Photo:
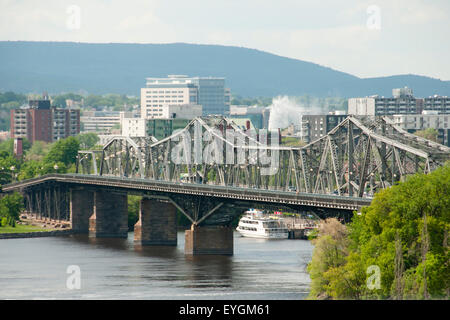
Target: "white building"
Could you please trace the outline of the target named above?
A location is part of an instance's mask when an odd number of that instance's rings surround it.
[[[110,132],[113,127],[121,126],[121,118],[128,117],[132,117],[132,112],[106,111],[84,111],[82,116],[79,118],[83,128],[82,132],[92,132],[103,133]]]
[[[192,119],[196,117],[201,117],[202,115],[202,107],[201,105],[193,104],[187,104],[185,105],[164,105],[162,108],[162,116],[157,118],[163,118],[167,119],[171,118]]]
[[[422,130],[430,128],[439,129],[450,129],[450,115],[440,115],[436,112],[424,111],[423,114],[405,115],[395,115],[392,117],[395,123],[405,130]]]
[[[392,118],[397,125],[408,132],[413,133],[417,131],[424,130],[430,128],[436,129],[438,133],[437,137],[437,141],[441,144],[448,146],[450,146],[450,114],[440,114],[436,111],[427,110],[429,111],[423,111],[423,114],[403,115],[393,115]]]
[[[145,137],[146,135],[147,128],[146,127],[147,119],[141,118],[123,118],[121,127],[122,131],[122,136],[133,137]]]
[[[122,136],[137,137],[143,137],[147,136],[148,120],[151,119],[193,119],[202,116],[202,105],[188,104],[186,105],[163,105],[160,115],[151,117],[143,118],[144,117],[138,118],[132,117],[134,118],[123,117],[121,121]]]
[[[224,114],[228,112],[230,103],[231,94],[229,89],[224,87],[225,82],[225,78],[207,77],[189,77],[185,75],[170,75],[166,78],[146,78],[146,88],[141,88],[141,118],[164,118],[163,113],[163,107],[166,105],[202,105],[203,109],[203,115],[216,114]]]

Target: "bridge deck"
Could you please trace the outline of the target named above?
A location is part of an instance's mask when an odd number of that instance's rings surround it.
[[[113,176],[100,176],[76,174],[50,174],[47,175],[10,184],[3,186],[3,192],[21,191],[28,188],[32,188],[44,183],[50,183],[54,182],[75,185],[80,185],[98,187],[105,187],[140,192],[147,191],[164,194],[170,193],[175,194],[186,194],[246,201],[266,203],[308,206],[349,210],[358,210],[363,206],[370,205],[372,198],[362,198],[341,196],[328,194],[320,194],[302,193],[274,190],[253,189],[249,188],[189,183],[179,183],[156,180],[128,178],[124,178]]]

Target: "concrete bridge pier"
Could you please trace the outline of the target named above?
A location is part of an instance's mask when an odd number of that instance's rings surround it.
[[[185,231],[185,255],[233,255],[233,228],[225,226],[199,226],[192,224],[191,229]]]
[[[146,245],[160,245],[177,246],[177,230],[176,207],[172,204],[167,202],[163,202],[159,200],[149,199],[143,198],[140,203],[139,218],[138,222],[134,225],[134,238],[135,244]]]
[[[81,188],[79,189],[70,189],[70,218],[72,230],[77,233],[89,233],[89,217],[93,214],[94,198],[94,193],[95,192]]]
[[[96,190],[93,194],[93,212],[89,219],[89,237],[105,238],[109,237],[114,238],[126,238],[128,233],[128,213],[127,194],[108,191],[106,190]]]

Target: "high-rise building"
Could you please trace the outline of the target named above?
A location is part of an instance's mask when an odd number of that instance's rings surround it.
[[[29,100],[28,106],[17,109],[10,110],[11,120],[11,138],[26,138],[32,143],[38,140],[48,142],[53,142],[65,138],[79,134],[80,130],[80,114],[79,109],[65,109],[52,107],[49,98],[37,100]]]
[[[146,88],[141,88],[141,118],[164,118],[164,106],[171,105],[201,105],[203,109],[203,115],[218,114],[222,115],[228,112],[230,101],[230,90],[225,87],[225,79],[214,77],[189,77],[185,75],[168,75],[168,78],[146,78]]]
[[[347,115],[343,112],[335,112],[335,114],[317,115],[302,115],[302,121],[300,131],[300,137],[304,142],[308,143],[318,139],[324,136],[341,122],[347,118]]]
[[[421,114],[407,115],[395,115],[391,117],[396,125],[410,133],[414,133],[417,131],[425,130],[431,128],[435,129],[437,132],[437,142],[446,146],[450,146],[450,114],[440,114],[436,111],[425,111]]]
[[[393,89],[393,97],[381,97],[377,95],[368,97],[354,98],[350,98],[348,101],[348,113],[351,115],[374,116],[391,116],[395,114],[420,114],[422,111],[433,110],[437,111],[441,114],[450,114],[450,98],[445,96],[444,97],[437,95],[426,98],[415,98],[411,89],[406,87],[405,88]]]

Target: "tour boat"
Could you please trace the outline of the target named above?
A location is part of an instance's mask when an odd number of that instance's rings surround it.
[[[289,235],[288,230],[285,226],[282,218],[277,218],[265,217],[262,211],[254,209],[249,209],[251,210],[246,211],[244,216],[240,220],[238,225],[236,229],[242,236],[247,237],[259,238],[272,239],[287,239]]]

